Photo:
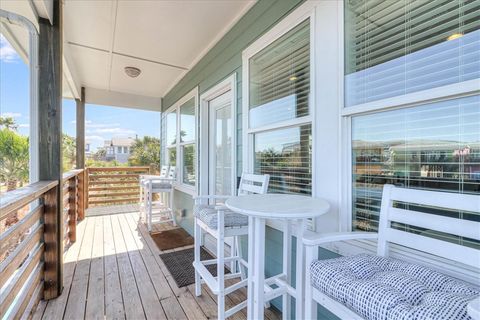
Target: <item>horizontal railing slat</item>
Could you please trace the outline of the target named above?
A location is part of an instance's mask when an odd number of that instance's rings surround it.
[[[2,195],[0,203],[0,220],[1,220],[33,201],[37,199],[45,193],[54,187],[58,185],[58,181],[39,181],[13,191],[7,192]]]
[[[15,271],[21,264],[25,258],[37,244],[41,241],[44,230],[43,224],[37,226],[22,242],[5,260],[0,263],[0,287],[2,287]]]
[[[0,307],[1,313],[0,318],[3,318],[6,312],[24,285],[31,274],[35,266],[41,261],[41,257],[43,253],[43,244],[42,246],[37,247],[31,255],[23,264],[12,280],[2,293],[0,296]]]
[[[17,223],[8,229],[0,235],[0,252],[5,252],[9,248],[18,242],[18,238],[37,222],[40,221],[41,216],[43,213],[43,205],[39,205],[31,211]]]
[[[87,169],[91,172],[117,172],[126,171],[124,172],[131,171],[138,171],[147,172],[151,169],[147,166],[138,166],[134,167],[92,167]]]

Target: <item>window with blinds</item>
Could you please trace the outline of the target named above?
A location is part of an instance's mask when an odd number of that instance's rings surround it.
[[[352,117],[353,193],[353,230],[377,231],[383,185],[387,183],[403,187],[430,190],[438,190],[450,192],[476,194],[480,195],[480,96],[471,96],[410,108]],[[480,215],[466,212],[447,212],[432,208],[424,208],[426,212],[439,215],[445,215],[469,220],[480,221]],[[476,241],[440,234],[431,234],[435,237],[445,237],[456,242],[460,241],[466,245],[479,245]],[[413,230],[410,226],[396,226],[409,229],[413,232],[420,232],[428,234],[429,230]],[[412,204],[397,204],[403,206]]]
[[[269,192],[278,193],[312,194],[312,126],[309,114],[310,76],[310,23],[308,19],[299,24],[267,46],[249,59],[249,128],[253,137],[253,146],[254,172],[260,174],[270,174]],[[295,125],[284,121],[297,119]]]
[[[249,60],[249,123],[251,129],[274,123],[309,115],[310,71],[310,35],[309,20],[306,20],[281,37],[258,53]]]
[[[304,126],[288,128],[255,134],[254,149],[254,168],[256,173],[270,175],[269,188],[269,192],[276,193],[285,193],[306,194],[310,195],[312,190],[312,142],[311,125],[302,125]]]
[[[480,78],[480,0],[446,0],[424,1],[403,0],[395,1],[373,0],[347,0],[345,4],[345,105],[350,106],[401,95],[459,82]]]

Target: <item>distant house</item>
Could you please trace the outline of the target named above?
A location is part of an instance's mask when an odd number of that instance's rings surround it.
[[[92,157],[91,147],[91,143],[90,142],[86,142],[85,145],[85,156],[88,160],[89,159]]]
[[[104,149],[106,150],[105,161],[111,161],[115,160],[121,163],[126,163],[130,155],[131,147],[136,140],[132,138],[113,138],[110,140],[106,140],[104,143]]]

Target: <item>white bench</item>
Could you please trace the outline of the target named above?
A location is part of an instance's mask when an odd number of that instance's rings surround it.
[[[305,313],[307,320],[316,318],[317,302],[342,319],[469,319],[467,312],[467,305],[480,295],[479,283],[473,285],[456,279],[424,266],[389,257],[389,244],[395,244],[447,259],[453,263],[480,271],[480,250],[448,241],[438,235],[442,233],[476,240],[480,240],[480,222],[471,221],[417,211],[421,207],[480,213],[480,196],[399,188],[385,184],[383,191],[378,233],[364,232],[346,232],[311,235],[303,239],[306,250],[306,272]],[[348,257],[318,260],[318,247],[325,243],[360,239],[377,239],[377,255],[364,254]],[[393,222],[417,227],[426,232],[411,233],[402,228],[394,228]],[[397,206],[398,202],[411,205]],[[430,238],[427,233],[436,236]]]

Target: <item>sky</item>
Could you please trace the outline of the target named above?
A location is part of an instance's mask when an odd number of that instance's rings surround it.
[[[91,144],[92,151],[103,145],[104,140],[109,140],[113,137],[142,137],[146,135],[160,137],[160,114],[157,112],[107,106],[93,105],[86,105],[86,141]],[[0,112],[1,116],[13,117],[19,127],[18,132],[24,135],[29,135],[29,71],[28,67],[4,37],[0,33]],[[75,101],[70,99],[64,99],[62,118],[63,132],[72,136],[76,136],[76,110]]]

